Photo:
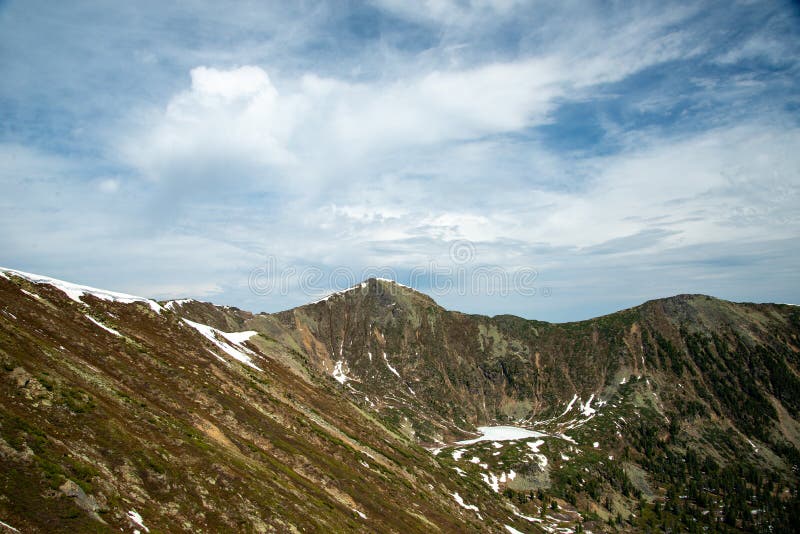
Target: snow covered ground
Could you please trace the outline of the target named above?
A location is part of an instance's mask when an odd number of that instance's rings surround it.
[[[88,315],[85,315],[87,319],[97,326],[108,332],[113,334],[119,337],[123,337],[121,333],[116,330],[105,325]]]
[[[156,302],[152,300],[132,295],[105,290],[76,284],[40,275],[0,267],[0,273],[8,273],[25,279],[33,283],[51,285],[62,291],[71,299],[79,303],[84,304],[81,298],[84,294],[89,294],[103,300],[125,303],[141,302],[147,304],[151,309],[157,313],[161,312],[163,308]]]
[[[542,433],[524,428],[511,426],[483,426],[477,428],[482,435],[476,438],[457,442],[458,445],[467,445],[477,443],[483,441],[506,441],[542,437],[546,435]]]
[[[258,333],[253,331],[226,333],[209,326],[194,322],[184,318],[182,321],[198,331],[210,341],[229,355],[241,362],[259,371],[263,370],[254,364],[249,354],[251,351],[240,344]],[[220,341],[219,335],[230,342]]]

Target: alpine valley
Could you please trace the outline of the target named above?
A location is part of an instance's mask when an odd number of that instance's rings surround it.
[[[445,310],[424,294],[388,280],[371,279],[314,303],[271,315],[191,300],[159,302],[3,268],[0,272],[0,532],[368,532],[373,533],[496,532],[791,532],[800,517],[798,483],[800,456],[800,308],[791,305],[735,303],[700,295],[678,295],[583,322],[555,324],[507,316],[486,317]]]

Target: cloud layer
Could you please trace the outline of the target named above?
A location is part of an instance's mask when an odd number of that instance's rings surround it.
[[[470,268],[536,269],[538,295],[438,294],[446,306],[482,313],[508,312],[552,320],[579,319],[654,297],[683,292],[703,292],[734,299],[800,301],[796,246],[800,236],[800,131],[796,119],[798,15],[789,3],[713,4],[701,10],[689,4],[640,3],[635,9],[609,10],[582,2],[554,7],[515,1],[425,2],[423,10],[386,0],[348,9],[322,2],[301,11],[274,5],[222,10],[200,5],[190,12],[171,7],[157,17],[155,7],[143,3],[116,14],[90,2],[48,18],[29,3],[6,3],[0,10],[0,65],[10,78],[0,91],[0,109],[11,119],[0,131],[0,183],[6,193],[1,214],[3,264],[153,296],[193,295],[253,309],[275,310],[307,301],[299,280],[312,267],[324,274],[317,289],[332,285],[331,273],[391,269],[401,278],[421,267],[458,267],[449,253],[455,241],[471,241]],[[286,290],[262,296],[247,289],[250,274],[270,259],[287,273]],[[112,26],[115,14],[132,21],[125,29]]]

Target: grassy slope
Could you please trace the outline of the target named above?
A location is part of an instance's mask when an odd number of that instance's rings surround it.
[[[303,370],[302,361],[286,366],[292,354],[264,335],[253,338],[248,347],[266,355],[254,358],[263,373],[237,363],[222,363],[211,352],[222,353],[168,310],[159,315],[140,304],[116,304],[85,296],[86,306],[71,301],[57,289],[16,279],[0,279],[0,360],[0,519],[22,530],[47,532],[131,530],[128,510],[137,510],[151,531],[246,531],[407,532],[500,529],[490,517],[509,515],[487,491],[450,478],[426,452],[346,399],[333,381]],[[461,490],[480,497],[485,523],[455,503],[450,492]],[[80,500],[65,495],[67,479],[74,482],[88,497]],[[86,313],[124,335],[120,338],[89,322]]]

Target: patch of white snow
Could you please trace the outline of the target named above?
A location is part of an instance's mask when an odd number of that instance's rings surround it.
[[[591,407],[591,403],[594,397],[594,394],[591,394],[585,405],[581,402],[580,406],[580,410],[584,416],[589,417],[595,414],[596,410]]]
[[[233,342],[238,348],[225,341],[220,340],[219,337],[230,340],[225,334],[236,340],[237,338],[236,334],[249,334],[251,332],[235,333],[226,333],[209,326],[194,322],[184,318],[182,321],[199,332],[218,347],[235,359],[257,370],[262,371],[262,369],[255,365],[248,354],[253,352],[237,343]],[[248,339],[253,336],[249,335]]]
[[[539,432],[518,427],[508,426],[482,426],[478,428],[482,435],[476,438],[457,442],[460,445],[467,445],[477,443],[483,441],[508,441],[531,438],[537,438],[546,435]]]
[[[20,532],[19,530],[2,521],[0,521],[0,526],[2,526],[9,529],[10,530],[16,532]],[[2,275],[2,272],[0,272],[0,275]]]
[[[34,293],[28,291],[24,289],[21,289],[22,292],[27,295],[37,300],[42,300],[42,298],[38,295]]]
[[[332,375],[335,380],[344,385],[349,379],[345,374],[342,369],[344,361],[340,360],[336,362]]]
[[[149,528],[144,525],[141,515],[134,510],[128,511],[128,518],[140,527],[146,531],[144,532],[149,532]]]
[[[578,395],[576,393],[568,404],[565,410],[561,415],[562,416],[566,415],[572,408],[572,407],[577,399],[578,399]]]
[[[259,333],[255,331],[231,332],[227,332],[219,331],[220,336],[221,335],[230,342],[234,344],[240,345]]]
[[[499,493],[499,481],[498,477],[494,474],[490,473],[486,474],[481,472],[481,476],[484,482],[491,487],[494,492]]]
[[[452,494],[452,495],[456,502],[462,507],[466,509],[471,510],[478,512],[479,512],[479,508],[478,507],[474,505],[470,505],[466,504],[458,492],[456,492]]]
[[[107,326],[96,320],[92,317],[88,315],[84,315],[87,319],[97,326],[110,333],[119,337],[124,337],[121,333]]]
[[[194,299],[179,299],[177,300],[172,300],[168,302],[164,305],[164,308],[174,311],[176,306],[180,306],[188,303],[193,302]]]
[[[0,268],[1,271],[15,275],[37,284],[46,284],[55,287],[63,292],[71,299],[81,304],[85,304],[81,299],[82,295],[89,294],[103,300],[124,303],[132,303],[139,302],[146,303],[151,309],[157,313],[161,312],[163,308],[156,302],[152,300],[132,295],[100,289],[76,284],[44,276],[6,268]]]
[[[399,378],[401,378],[401,377],[397,370],[389,363],[388,358],[386,352],[383,352],[383,357],[387,366],[389,370]]]

